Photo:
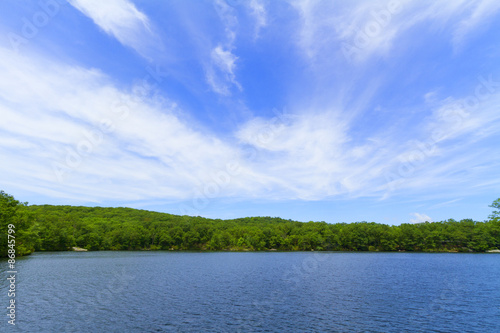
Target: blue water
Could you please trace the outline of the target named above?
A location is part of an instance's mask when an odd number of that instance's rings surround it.
[[[0,328],[2,332],[283,332],[500,332],[500,254],[347,253],[294,252],[290,253],[185,253],[163,252],[67,252],[63,253],[37,253],[17,261],[16,326],[8,325],[6,314]],[[2,309],[8,305],[6,278],[2,278]],[[0,270],[2,276],[7,276],[7,262],[2,260]]]

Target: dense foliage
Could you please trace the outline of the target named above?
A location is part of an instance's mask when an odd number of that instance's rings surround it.
[[[20,256],[33,252],[37,236],[33,229],[35,224],[33,214],[26,209],[26,203],[22,203],[18,201],[12,196],[0,190],[0,257],[7,257],[9,248],[14,249],[15,247],[15,253]],[[11,225],[12,233],[11,232],[10,243],[8,236],[9,225]]]
[[[309,250],[357,251],[483,251],[500,248],[500,220],[496,215],[486,222],[478,222],[468,219],[458,221],[452,220],[431,223],[405,224],[394,226],[367,222],[328,224],[324,222],[311,222],[305,223],[269,217],[254,217],[229,220],[210,219],[199,217],[179,216],[168,214],[128,208],[113,208],[61,206],[29,206],[18,202],[2,192],[3,197],[0,208],[0,216],[3,228],[6,221],[15,221],[18,243],[24,254],[33,251],[63,251],[75,246],[91,250],[214,250],[251,251],[272,250],[286,251]],[[6,237],[2,237],[2,250],[5,242]]]

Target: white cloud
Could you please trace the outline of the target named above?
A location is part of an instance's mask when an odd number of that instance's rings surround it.
[[[455,49],[459,49],[465,41],[476,29],[480,29],[489,24],[489,18],[500,10],[500,3],[494,0],[454,1],[441,0],[430,2],[415,0],[398,0],[360,1],[340,2],[303,0],[290,2],[301,15],[302,23],[299,44],[305,54],[315,62],[327,56],[331,60],[334,55],[340,53],[349,61],[355,63],[363,63],[375,55],[389,56],[395,49],[397,39],[407,33],[418,24],[426,23],[429,27],[439,33],[446,33],[450,39],[450,43]]]
[[[79,196],[101,200],[135,200],[152,198],[187,199],[207,189],[232,164],[238,166],[239,172],[210,195],[217,196],[318,199],[330,195],[360,190],[368,179],[376,175],[369,163],[358,164],[360,156],[373,156],[375,148],[368,145],[355,146],[351,154],[347,135],[348,125],[334,112],[317,112],[313,115],[304,114],[269,122],[259,118],[251,119],[236,133],[242,143],[226,142],[209,132],[196,130],[178,115],[183,113],[172,103],[154,101],[147,92],[140,97],[128,90],[119,90],[101,72],[18,55],[0,48],[2,76],[0,80],[0,111],[3,121],[0,125],[0,138],[6,138],[0,145],[3,163],[0,167],[4,183],[9,179],[23,179],[26,183],[18,186],[46,194],[49,188],[54,195],[71,198]],[[246,146],[256,147],[256,153],[245,157]],[[221,62],[232,58],[221,50]],[[112,125],[113,130],[107,132],[103,124]],[[225,62],[226,69],[231,70],[232,64]]]
[[[474,9],[470,11],[470,16],[464,18],[460,22],[454,32],[453,37],[453,43],[456,50],[461,49],[467,38],[473,33],[475,29],[480,29],[489,24],[490,18],[497,13],[500,9],[500,2],[493,0],[480,0],[473,2]]]
[[[236,29],[238,25],[238,19],[236,14],[235,9],[228,5],[226,1],[222,0],[216,0],[214,3],[214,7],[218,15],[218,16],[224,27],[226,40],[226,43],[231,44],[235,41],[236,37]]]
[[[236,37],[236,29],[238,24],[238,20],[234,9],[228,5],[224,0],[218,0],[213,4],[225,30],[225,36],[224,40],[219,42],[218,45],[211,49],[209,61],[205,64],[206,80],[214,92],[228,97],[231,93],[231,87],[236,86],[239,90],[243,90],[241,86],[237,81],[235,72],[237,56],[233,53],[234,49],[234,44]]]
[[[486,174],[492,168],[476,167],[488,161],[488,154],[475,148],[475,144],[498,133],[500,120],[497,110],[500,100],[500,94],[491,94],[476,107],[464,113],[464,118],[452,119],[441,112],[450,101],[435,102],[439,105],[436,114],[410,126],[420,129],[413,134],[389,127],[369,133],[353,132],[357,120],[344,110],[304,110],[273,119],[253,118],[240,127],[236,135],[242,144],[252,146],[257,152],[252,162],[253,168],[268,176],[266,180],[271,189],[269,193],[277,198],[292,198],[313,200],[346,195],[353,197],[362,196],[388,197],[406,193],[421,193],[431,188],[437,188],[457,191],[456,187],[466,189],[475,184],[475,179],[492,178]],[[467,101],[468,96],[456,100]]]
[[[220,45],[219,45],[213,49],[211,53],[211,65],[207,70],[207,81],[215,92],[224,95],[230,95],[230,88],[233,84],[235,86],[240,90],[242,90],[241,85],[237,82],[235,72],[237,58],[230,50],[226,50]]]
[[[428,103],[433,109],[432,116],[429,118],[427,126],[428,136],[435,142],[462,137],[466,135],[469,142],[481,139],[491,135],[498,131],[500,116],[498,112],[498,106],[500,103],[500,80],[490,75],[480,75],[475,83],[470,88],[470,93],[466,96],[459,98],[448,97],[441,100],[435,100]]]
[[[411,137],[403,142],[399,132],[370,133],[371,137],[355,137],[352,130],[354,120],[348,113],[334,109],[297,111],[270,119],[251,118],[234,132],[238,142],[228,141],[183,120],[182,113],[172,102],[154,100],[154,94],[135,95],[131,90],[117,89],[102,72],[18,55],[0,48],[0,70],[3,74],[0,79],[0,153],[4,162],[0,164],[1,182],[6,183],[11,179],[24,180],[19,186],[43,193],[49,188],[52,194],[64,197],[93,197],[97,200],[188,199],[204,191],[213,197],[322,200],[334,196],[380,196],[388,192],[388,182],[393,180],[399,184],[392,195],[409,190],[413,193],[435,187],[452,189],[457,186],[468,190],[488,173],[491,169],[477,166],[490,160],[484,151],[464,154],[474,142],[471,138],[498,133],[499,123],[493,120],[500,96],[494,93],[471,117],[480,117],[451,138],[434,143],[424,142],[424,148]],[[423,159],[409,164],[414,153],[429,150]],[[229,164],[236,165],[239,172],[225,180]],[[113,125],[114,129],[107,132],[104,124]],[[428,120],[430,124],[441,119],[437,116]],[[458,182],[454,172],[467,172],[460,175]],[[209,186],[223,182],[215,190]],[[395,179],[385,177],[391,171]],[[424,130],[422,138],[430,137]],[[481,134],[480,127],[488,132]]]
[[[234,88],[242,92],[243,89],[237,78],[237,70],[239,59],[236,46],[240,27],[239,14],[241,10],[247,11],[255,23],[254,39],[257,39],[260,30],[267,25],[267,15],[266,8],[263,2],[259,0],[246,1],[234,3],[223,0],[213,1],[213,8],[218,19],[212,22],[208,25],[204,22],[190,22],[191,18],[187,17],[183,25],[187,27],[187,31],[190,36],[190,41],[195,42],[200,62],[204,70],[205,77],[205,81],[212,91],[226,97],[232,95]]]
[[[93,20],[104,32],[114,37],[124,45],[131,47],[143,56],[147,58],[151,57],[150,53],[152,48],[158,48],[159,40],[155,37],[151,27],[151,23],[146,15],[137,9],[133,3],[127,0],[109,0],[105,1],[95,0],[70,0],[71,5]]]
[[[248,3],[251,13],[251,14],[254,18],[256,22],[255,25],[255,33],[254,38],[258,38],[260,30],[267,25],[267,12],[263,1],[259,0],[252,0]]]
[[[418,223],[429,222],[433,222],[433,221],[428,215],[419,213],[412,213],[409,215],[413,215],[414,218],[410,219],[410,223]]]
[[[318,112],[309,111],[268,121],[260,118],[254,118],[241,127],[237,134],[238,139],[244,144],[250,145],[258,150],[254,159],[257,169],[266,172],[273,180],[273,192],[276,197],[288,197],[299,199],[315,200],[335,195],[357,195],[361,191],[366,193],[372,190],[364,187],[380,176],[381,170],[380,163],[386,163],[384,154],[375,154],[377,146],[370,142],[360,145],[352,144],[349,134],[350,124],[341,117],[339,112],[328,111]],[[360,164],[361,155],[366,162]]]
[[[93,197],[98,200],[109,199],[134,200],[154,197],[168,199],[190,198],[197,187],[212,181],[213,173],[226,169],[228,163],[240,163],[240,152],[208,132],[193,129],[177,115],[182,114],[174,105],[164,102],[158,102],[146,96],[138,96],[113,86],[104,75],[96,71],[20,56],[0,48],[0,70],[3,74],[0,79],[0,138],[8,138],[0,143],[2,183],[12,179],[22,180],[34,190],[50,188],[65,197],[72,197],[80,194],[84,197]],[[239,182],[233,181],[223,189],[229,191]],[[113,125],[113,130],[108,131],[108,125]]]
[[[304,1],[291,1],[291,3],[301,15],[302,25],[300,32],[299,44],[307,56],[314,62],[327,57],[331,60],[334,55],[340,55],[351,61],[364,61],[371,55],[375,53],[383,54],[389,50],[393,40],[400,31],[401,13],[404,9],[405,1],[398,2],[400,7],[388,7],[388,1],[363,1],[339,2],[302,0]]]

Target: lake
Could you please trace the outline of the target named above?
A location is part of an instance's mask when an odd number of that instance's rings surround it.
[[[125,252],[85,252],[37,253],[17,260],[16,325],[13,330],[5,315],[0,331],[33,332],[458,332],[500,332],[500,254],[424,253],[259,252],[234,253],[224,252]],[[7,298],[7,261],[1,260],[2,277],[2,307],[6,314]]]

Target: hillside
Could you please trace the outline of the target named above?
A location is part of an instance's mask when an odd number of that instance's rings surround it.
[[[328,250],[333,251],[439,251],[480,252],[500,248],[500,220],[496,218],[482,222],[465,219],[460,221],[450,220],[439,222],[415,224],[403,224],[396,226],[365,222],[328,224],[324,222],[311,222],[305,223],[273,217],[251,217],[228,220],[210,219],[199,217],[182,216],[129,208],[111,208],[20,204],[2,191],[5,208],[6,197],[10,197],[10,207],[16,210],[10,217],[12,223],[16,225],[18,253],[22,255],[35,251],[66,251],[75,246],[91,250],[196,250],[263,251],[267,250],[290,251]],[[6,231],[7,209],[2,207],[2,226]]]

